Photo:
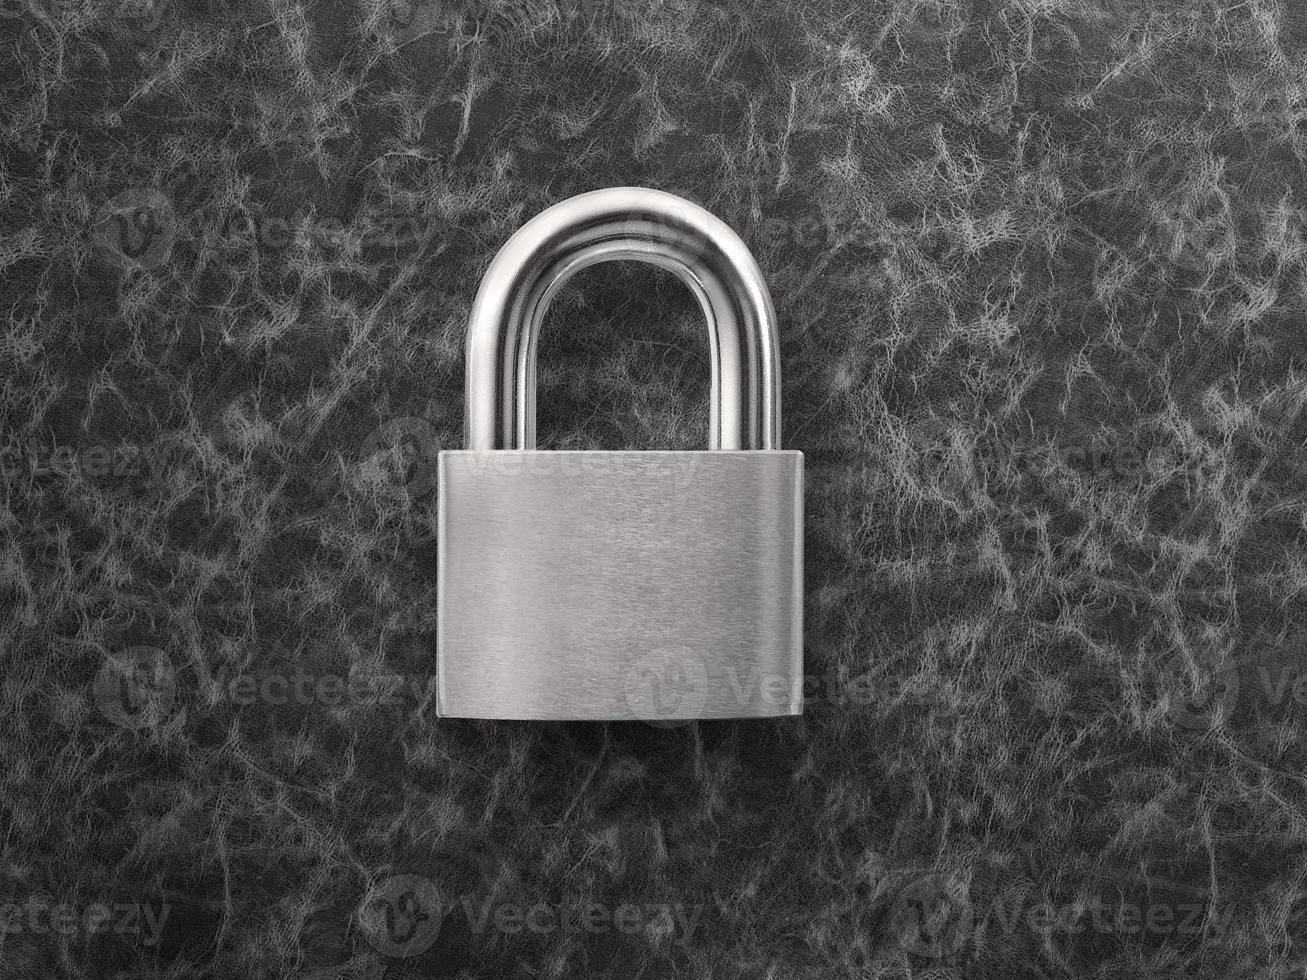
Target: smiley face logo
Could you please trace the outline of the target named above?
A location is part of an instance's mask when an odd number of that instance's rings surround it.
[[[101,207],[95,223],[95,242],[98,255],[109,264],[124,269],[149,269],[161,265],[170,255],[177,233],[177,219],[171,200],[159,190],[148,188],[133,188],[118,194]]]
[[[369,944],[382,955],[399,958],[418,956],[430,949],[439,935],[443,913],[436,886],[430,879],[414,874],[398,874],[388,878],[375,890],[368,895],[359,911],[359,920],[362,931]]]
[[[1184,656],[1177,654],[1170,657],[1163,663],[1159,678],[1162,698],[1166,706],[1167,717],[1177,726],[1191,730],[1209,730],[1223,724],[1233,713],[1238,703],[1239,693],[1239,674],[1236,666],[1226,661],[1213,664],[1192,665]]]
[[[406,416],[387,421],[371,432],[362,445],[362,467],[369,478],[403,489],[414,499],[424,496],[434,488],[436,480],[436,466],[439,449],[438,435],[433,424],[422,417]]]
[[[140,31],[153,31],[160,25],[164,10],[165,0],[117,0],[116,11],[126,24]]]
[[[706,664],[702,656],[688,646],[675,645],[657,648],[638,658],[628,666],[624,679],[624,696],[632,718],[660,728],[671,728],[686,724],[701,714],[707,698],[708,681]]]
[[[619,219],[618,227],[620,236],[636,240],[674,242],[679,249],[692,257],[707,254],[710,246],[708,232],[704,230],[708,223],[703,213],[696,214],[696,209],[690,202],[651,191],[646,191],[634,198]]]
[[[438,30],[441,25],[441,4],[435,0],[388,0],[386,7],[386,16],[385,33],[395,45],[399,46]]]
[[[942,874],[930,874],[912,881],[898,894],[889,916],[889,933],[895,943],[907,953],[924,958],[938,960],[955,956],[963,950],[971,935],[974,925],[974,912],[967,896],[951,887],[949,879]]]
[[[956,446],[947,425],[939,419],[930,417],[918,420],[907,427],[907,435],[913,464],[919,479],[928,484],[941,487],[958,494],[977,483],[975,468],[976,458],[973,454]]]
[[[161,649],[150,646],[137,646],[124,650],[105,661],[94,681],[95,700],[102,714],[115,725],[133,731],[157,727],[170,713],[176,696],[176,674],[171,660]]]

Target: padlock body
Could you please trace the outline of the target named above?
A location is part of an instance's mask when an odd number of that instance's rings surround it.
[[[643,452],[498,450],[441,452],[438,465],[438,714],[444,717],[535,720],[670,720],[794,715],[802,712],[803,455],[796,451]]]

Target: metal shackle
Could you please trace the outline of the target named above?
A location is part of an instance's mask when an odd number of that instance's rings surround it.
[[[701,207],[669,193],[644,188],[618,187],[581,194],[552,206],[525,224],[498,252],[482,280],[472,308],[467,339],[465,443],[468,450],[535,449],[536,349],[543,319],[553,296],[574,273],[596,263],[627,259],[651,263],[674,272],[695,294],[707,320],[711,363],[709,450],[780,449],[779,341],[774,308],[759,267],[745,243],[726,224]]]

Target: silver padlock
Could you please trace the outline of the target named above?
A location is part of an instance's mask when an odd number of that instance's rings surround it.
[[[471,314],[466,351],[465,449],[438,454],[438,714],[443,717],[534,720],[674,720],[795,715],[802,713],[803,454],[780,449],[779,347],[774,308],[757,263],[739,236],[706,210],[671,194],[640,188],[612,188],[579,195],[544,211],[521,228],[498,252],[480,286]],[[537,451],[535,447],[536,348],[542,320],[552,298],[573,273],[594,263],[624,259],[644,261],[671,270],[692,290],[707,317],[711,359],[711,401],[708,451]]]

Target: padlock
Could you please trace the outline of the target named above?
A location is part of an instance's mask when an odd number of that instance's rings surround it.
[[[472,307],[466,346],[465,448],[438,454],[437,712],[441,717],[530,720],[679,720],[797,715],[802,713],[803,454],[780,449],[779,343],[774,308],[757,263],[740,237],[709,212],[672,194],[640,188],[610,188],[576,196],[538,214],[509,239],[489,265]],[[576,271],[596,263],[624,259],[645,261],[672,271],[692,290],[707,318],[711,359],[710,432],[706,451],[538,451],[535,447],[535,361],[540,325],[553,295]]]

